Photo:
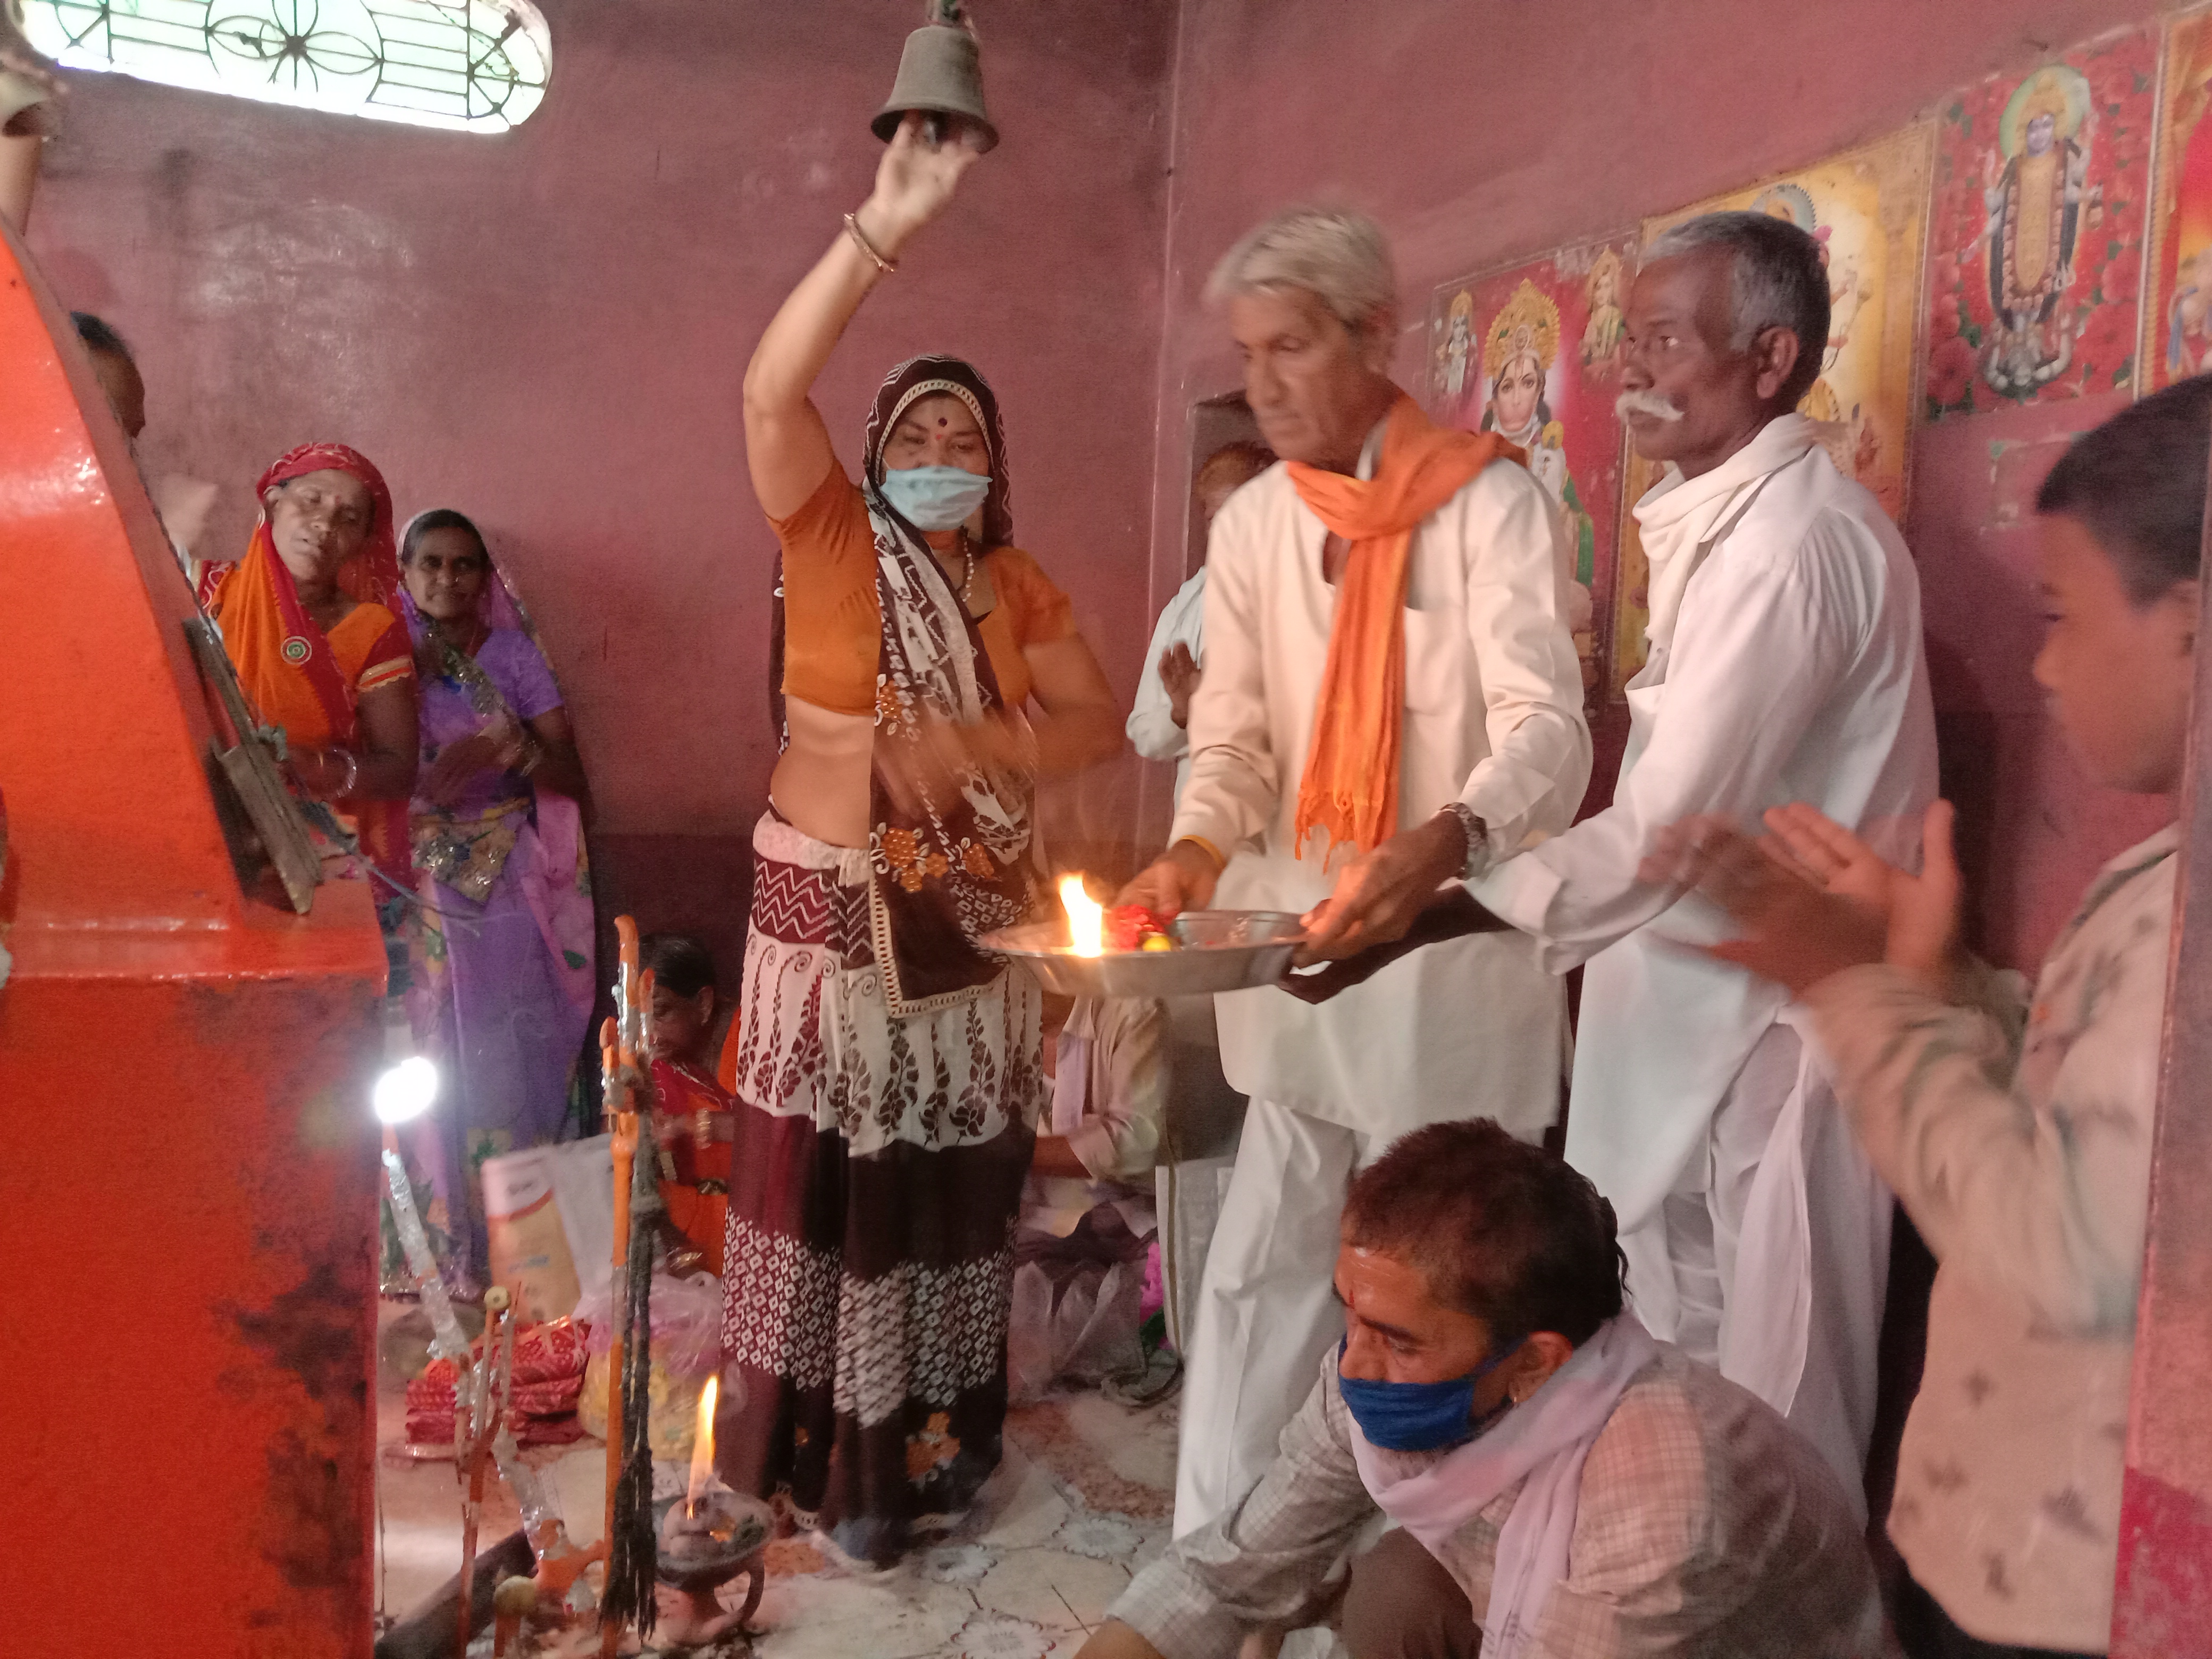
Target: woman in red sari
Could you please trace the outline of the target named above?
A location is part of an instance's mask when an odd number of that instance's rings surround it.
[[[681,934],[657,932],[641,941],[641,963],[655,975],[647,1027],[661,1163],[660,1190],[671,1225],[705,1270],[719,1276],[722,1268],[733,1128],[733,1098],[716,1078],[709,1052],[720,995],[712,955],[696,941]]]
[[[407,808],[417,769],[418,741],[413,649],[405,627],[390,607],[398,587],[390,492],[374,465],[344,445],[313,444],[289,452],[264,472],[256,488],[264,512],[240,562],[211,569],[203,596],[248,699],[264,723],[283,730],[289,769],[308,795],[330,804],[360,841],[362,855],[376,870],[378,911],[390,952],[412,878]],[[401,989],[404,951],[395,960],[393,991]]]

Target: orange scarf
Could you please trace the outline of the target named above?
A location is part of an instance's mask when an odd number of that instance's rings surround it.
[[[1301,499],[1330,531],[1352,544],[1342,577],[1294,823],[1296,854],[1302,858],[1311,830],[1326,831],[1329,854],[1347,841],[1364,853],[1396,831],[1406,678],[1403,613],[1407,592],[1413,532],[1496,459],[1525,465],[1524,453],[1494,433],[1476,434],[1433,425],[1411,398],[1401,393],[1389,414],[1375,477],[1366,481],[1293,461],[1286,470]]]

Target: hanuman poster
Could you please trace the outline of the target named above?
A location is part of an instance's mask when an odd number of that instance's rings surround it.
[[[2169,27],[2158,122],[2157,168],[2150,198],[2147,241],[2149,286],[2142,319],[2137,390],[2148,393],[2212,368],[2212,122],[2204,118],[2212,108],[2212,11],[2199,11],[2175,20]]]
[[[1903,520],[1909,432],[1916,393],[1915,324],[1918,317],[1932,137],[1923,125],[1797,172],[1644,222],[1644,245],[1676,224],[1706,212],[1748,210],[1791,220],[1816,240],[1830,283],[1831,319],[1819,377],[1798,407],[1820,425],[1823,445],[1840,471],[1866,486],[1893,519]],[[1618,696],[1645,661],[1648,568],[1629,507],[1660,478],[1660,470],[1630,450],[1626,464],[1618,571],[1613,595],[1613,690]]]
[[[1559,517],[1571,624],[1587,696],[1595,697],[1607,682],[1609,620],[1594,598],[1611,592],[1620,507],[1621,426],[1614,412],[1623,351],[1623,301],[1633,260],[1632,239],[1618,238],[1570,247],[1543,258],[1443,284],[1435,291],[1431,311],[1431,410],[1438,422],[1473,431],[1496,431],[1522,449]]]
[[[2142,27],[2094,43],[2021,76],[1994,78],[1953,100],[1940,123],[1931,230],[1927,411],[1929,418],[2134,388],[2150,151],[2154,128],[2158,44],[2155,31]]]

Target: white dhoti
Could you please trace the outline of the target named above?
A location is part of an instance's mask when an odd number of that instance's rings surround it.
[[[1269,1102],[1254,1099],[1248,1109],[1235,1166],[1206,1262],[1182,1396],[1174,1530],[1178,1538],[1213,1519],[1256,1483],[1275,1458],[1280,1433],[1310,1393],[1321,1358],[1345,1333],[1343,1313],[1333,1291],[1340,1219],[1347,1184],[1356,1170],[1386,1150],[1378,1139]]]
[[[1802,416],[1784,415],[1719,465],[1689,478],[1674,471],[1633,508],[1650,570],[1647,663],[1626,688],[1631,728],[1612,804],[1476,882],[1476,898],[1538,939],[1547,967],[1586,966],[1565,1152],[1616,1208],[1636,1307],[1652,1332],[1710,1361],[1805,1431],[1862,1505],[1892,1211],[1794,1022],[1789,993],[1700,952],[1736,930],[1702,896],[1640,879],[1640,864],[1666,826],[1708,815],[1752,826],[1772,806],[1802,801],[1864,836],[1893,863],[1917,868],[1920,822],[1936,790],[1935,728],[1912,557],[1874,496],[1835,471]]]
[[[1758,1042],[1716,1109],[1705,1147],[1648,1222],[1622,1234],[1632,1304],[1651,1333],[1713,1366],[1775,1408],[1823,1454],[1864,1518],[1864,1468],[1875,1412],[1877,1346],[1885,1299],[1893,1200],[1855,1140],[1822,1071],[1790,1024],[1774,1024]]]

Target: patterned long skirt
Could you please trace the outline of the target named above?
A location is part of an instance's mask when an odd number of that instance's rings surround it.
[[[1034,979],[1015,969],[957,1004],[901,1019],[890,1016],[871,940],[867,852],[817,842],[771,812],[755,830],[756,882],[747,946],[725,1263],[724,1372],[732,1398],[718,1421],[719,1472],[733,1489],[785,1501],[848,1556],[883,1565],[964,1510],[999,1460],[1006,1397],[1006,1340],[1011,1300],[1012,1227],[1047,1088],[1039,1060],[1041,998]]]

